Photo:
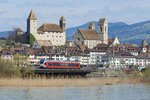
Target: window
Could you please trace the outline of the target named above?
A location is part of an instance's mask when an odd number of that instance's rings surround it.
[[[84,44],[84,42],[81,43]]]
[[[56,58],[56,60],[59,60],[59,58]]]
[[[100,26],[100,30],[102,33],[102,26]]]
[[[77,38],[78,41],[80,41],[80,38]]]

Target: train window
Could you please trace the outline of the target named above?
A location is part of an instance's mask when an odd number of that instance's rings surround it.
[[[48,66],[53,66],[53,63],[48,63]]]
[[[53,66],[57,66],[57,63],[53,63]]]
[[[56,63],[57,66],[60,66],[60,63]]]
[[[64,66],[64,64],[62,63],[60,63],[60,66]]]
[[[76,67],[80,65],[78,64],[76,64]]]
[[[69,66],[74,66],[74,64],[69,64]]]
[[[64,64],[64,66],[69,66],[69,64]]]

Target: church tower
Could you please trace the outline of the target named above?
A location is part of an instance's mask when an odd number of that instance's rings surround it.
[[[28,36],[30,33],[34,35],[38,34],[37,33],[37,19],[32,9],[27,20],[27,32]]]
[[[108,24],[106,19],[104,18],[103,18],[99,20],[98,25],[98,34],[100,38],[102,41],[102,43],[108,44]]]
[[[94,22],[90,22],[89,25],[88,29],[89,27],[89,30],[95,30],[95,26]]]
[[[65,31],[65,26],[66,22],[64,21],[66,21],[63,15],[60,19],[59,23],[60,27],[61,28],[64,33]]]

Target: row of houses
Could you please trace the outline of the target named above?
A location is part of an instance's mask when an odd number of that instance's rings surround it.
[[[93,49],[89,49],[86,45],[68,46],[53,47],[49,46],[39,46],[35,48],[31,48],[27,46],[19,46],[15,45],[14,47],[8,48],[2,48],[0,52],[1,58],[10,60],[14,61],[13,60],[15,54],[19,54],[22,56],[28,56],[28,63],[31,64],[36,64],[42,59],[47,59],[61,61],[78,61],[84,66],[88,66],[86,65],[92,66],[107,65],[112,68],[125,68],[131,66],[145,66],[149,67],[150,65],[150,46],[148,46],[145,40],[141,43],[140,47],[134,44],[117,44],[113,45],[113,41],[111,40],[110,42],[108,39],[109,43],[110,44],[100,44],[96,45]]]

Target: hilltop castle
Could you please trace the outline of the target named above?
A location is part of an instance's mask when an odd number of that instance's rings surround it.
[[[46,41],[50,42],[51,45],[49,46],[58,46],[65,45],[66,41],[66,36],[65,27],[66,21],[63,15],[62,17],[61,17],[59,21],[59,25],[55,24],[47,23],[45,23],[38,28],[37,27],[37,19],[32,9],[31,11],[28,18],[27,19],[27,29],[26,36],[23,37],[26,37],[26,41],[25,39],[24,42],[27,41],[28,41],[28,44],[31,38],[30,35],[31,34],[35,37],[36,41],[43,41],[48,42]],[[21,31],[19,27],[18,29],[19,31],[17,32],[17,36],[18,36],[22,37],[20,36],[21,32],[20,34]]]
[[[31,34],[37,39],[35,40],[48,40],[53,44],[51,45],[56,46],[65,45],[66,41],[66,37],[65,26],[66,22],[65,24],[65,18],[62,16],[59,21],[59,25],[55,24],[47,23],[45,23],[42,25],[37,29],[37,19],[32,9],[30,13],[30,14],[27,20],[27,33],[28,35]]]

